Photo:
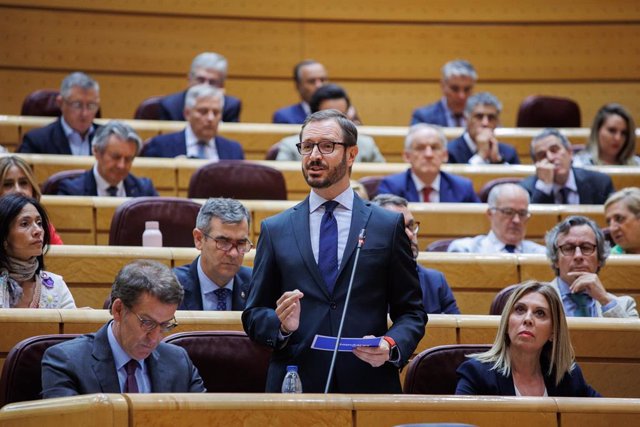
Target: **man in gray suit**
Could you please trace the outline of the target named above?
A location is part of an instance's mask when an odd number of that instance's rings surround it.
[[[139,260],[126,265],[117,275],[111,290],[111,312],[114,318],[96,332],[53,346],[45,352],[42,362],[42,375],[43,397],[48,398],[98,393],[205,392],[202,379],[183,348],[161,342],[165,334],[177,326],[174,314],[183,297],[183,290],[170,268],[156,261]]]

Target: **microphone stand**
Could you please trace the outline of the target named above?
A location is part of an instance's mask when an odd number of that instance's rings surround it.
[[[345,302],[339,327],[335,346],[333,351],[332,358],[324,392],[326,395],[329,391],[333,373],[335,366],[337,355],[341,340],[344,323],[349,302],[356,269],[359,257],[360,251],[365,241],[366,229],[363,227],[358,237],[358,241],[355,258],[346,295]]]

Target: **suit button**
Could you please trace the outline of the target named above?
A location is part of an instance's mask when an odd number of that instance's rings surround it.
[[[337,307],[336,301],[335,303],[333,300],[330,304],[330,308],[333,310],[335,310]]]

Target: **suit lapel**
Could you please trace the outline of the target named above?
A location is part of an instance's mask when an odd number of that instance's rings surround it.
[[[579,204],[592,204],[593,202],[590,196],[590,192],[588,190],[589,186],[585,185],[583,177],[582,170],[576,169],[577,168],[572,168],[578,192],[579,198]]]
[[[185,291],[185,295],[184,299],[185,303],[185,310],[203,310],[202,294],[197,271],[197,263],[199,262],[200,256],[198,256],[191,264],[189,267],[189,282],[182,285]]]
[[[440,187],[439,191],[440,195],[440,202],[449,202],[454,200],[453,193],[448,177],[442,172],[440,174]]]
[[[309,210],[309,196],[303,202],[295,206],[291,212],[290,216],[293,228],[295,238],[298,249],[307,268],[316,282],[328,298],[330,296],[313,254],[310,237]]]
[[[155,349],[145,361],[147,365],[151,391],[157,393],[170,391],[168,383],[167,379],[171,377],[171,373],[167,368],[169,364],[163,364],[159,363],[159,356],[157,348]]]
[[[238,274],[236,274],[234,278],[234,282],[232,300],[232,310],[243,310],[246,305],[246,301],[248,296],[249,290],[249,282],[244,280],[240,272],[243,270],[240,270]]]
[[[419,202],[420,200],[416,187],[411,175],[411,168],[407,169],[405,179],[406,187],[405,189],[407,197],[406,198],[410,201],[414,201]]]
[[[92,354],[93,358],[92,365],[93,370],[100,385],[101,391],[105,393],[121,393],[121,391],[112,351],[108,341],[107,329],[112,324],[109,322],[98,331],[95,335]]]
[[[86,172],[85,173],[85,178],[84,182],[85,186],[84,190],[84,194],[89,195],[97,196],[98,195],[97,190],[97,185],[94,174],[93,173],[93,169],[91,169]]]
[[[358,241],[358,237],[362,229],[366,227],[372,209],[370,204],[365,204],[359,196],[354,195],[353,207],[349,235],[342,259],[338,274],[338,278],[339,278],[356,248]],[[335,287],[337,287],[340,282],[338,280]]]
[[[70,148],[70,144],[66,136],[63,128],[61,122],[61,118],[58,118],[57,122],[57,126],[55,126],[54,131],[57,134],[52,138],[52,142],[57,146],[57,151],[61,154],[71,155],[72,153]]]

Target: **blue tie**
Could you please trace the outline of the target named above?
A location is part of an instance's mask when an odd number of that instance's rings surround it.
[[[511,244],[506,244],[504,248],[509,253],[515,253],[516,246]]]
[[[568,204],[568,198],[570,191],[570,189],[566,187],[563,187],[559,189],[561,204]]]
[[[197,144],[198,151],[197,152],[197,157],[200,159],[207,159],[206,149],[208,145],[207,141],[198,141]]]
[[[318,265],[327,287],[330,294],[333,292],[338,271],[338,258],[337,254],[338,248],[338,231],[337,222],[333,213],[338,204],[336,201],[328,201],[323,204],[325,208],[325,212],[322,218],[320,228],[320,235],[318,261]]]
[[[587,294],[581,293],[577,293],[573,294],[569,294],[570,299],[575,303],[576,307],[574,315],[577,317],[591,317],[589,306],[589,298]]]
[[[231,292],[232,291],[226,288],[218,288],[213,291],[216,296],[218,300],[217,307],[217,311],[226,311],[227,309],[227,300],[228,296]]]

